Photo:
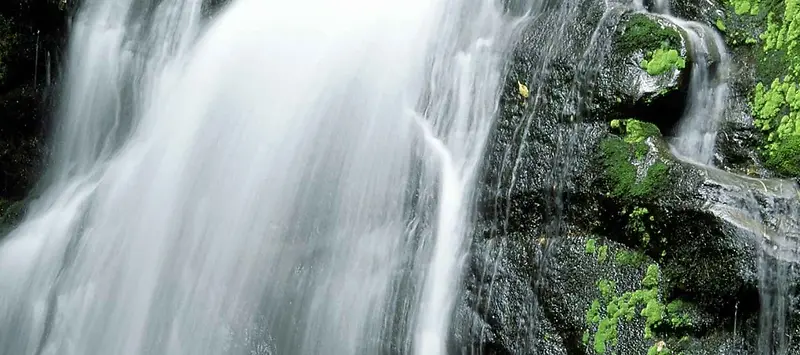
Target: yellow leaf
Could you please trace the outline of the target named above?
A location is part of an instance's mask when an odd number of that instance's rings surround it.
[[[518,81],[519,91],[520,95],[524,98],[528,98],[530,94],[529,90],[527,86],[523,84]]]

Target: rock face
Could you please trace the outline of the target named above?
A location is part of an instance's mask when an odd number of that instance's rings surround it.
[[[607,7],[603,1],[569,0],[532,22],[516,49],[502,98],[502,110],[489,145],[465,293],[457,316],[456,339],[465,353],[518,354],[753,354],[778,349],[776,333],[794,334],[785,348],[799,352],[797,312],[790,307],[785,329],[758,310],[776,306],[775,299],[794,305],[798,279],[790,274],[800,217],[800,197],[793,182],[767,178],[784,174],[769,167],[760,148],[767,140],[750,115],[751,75],[733,79],[731,101],[717,139],[716,169],[684,162],[673,156],[664,135],[671,135],[687,104],[686,91],[690,75],[688,39],[668,18],[634,12],[624,4]],[[672,13],[713,26],[730,10],[716,2],[672,1]],[[734,51],[734,74],[753,64],[753,58]],[[774,274],[781,269],[786,286],[776,287]],[[531,96],[521,95],[518,84],[526,85]],[[760,334],[759,321],[768,325]]]
[[[46,149],[43,143],[46,135],[47,119],[54,108],[55,86],[58,77],[57,73],[66,32],[66,2],[46,0],[5,1],[0,6],[0,169],[3,173],[0,177],[0,213],[4,225],[14,220],[20,209],[19,202],[25,197],[39,177]]]

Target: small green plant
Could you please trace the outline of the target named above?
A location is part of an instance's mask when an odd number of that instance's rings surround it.
[[[645,69],[649,75],[653,75],[654,76],[663,74],[674,69],[684,69],[686,66],[686,60],[676,49],[660,48],[649,54],[650,59],[643,59],[640,64],[641,68]]]
[[[721,31],[725,32],[727,28],[723,21],[723,20],[718,18],[715,22],[716,27]]]
[[[766,14],[766,29],[760,36],[762,45],[758,53],[759,57],[757,73],[760,80],[754,90],[751,104],[756,127],[762,131],[766,139],[761,151],[765,165],[774,171],[789,176],[800,176],[800,0],[785,0],[763,5],[760,0],[729,0],[737,15],[760,15],[761,11]],[[751,39],[750,43],[756,43],[755,39]]]
[[[664,341],[660,341],[655,344],[649,348],[647,355],[671,355],[672,351],[667,347],[665,342]]]
[[[642,286],[646,288],[654,288],[658,286],[659,279],[659,267],[655,264],[650,264],[647,269],[644,278],[642,281]]]
[[[596,240],[594,239],[589,239],[586,241],[585,248],[585,253],[591,255],[595,254],[597,248],[596,245]]]
[[[611,299],[614,294],[615,294],[616,290],[616,284],[612,281],[603,279],[597,282],[597,287],[600,291],[600,292],[604,299]]]
[[[679,48],[682,44],[682,39],[680,33],[674,28],[665,26],[656,19],[645,14],[635,14],[630,17],[626,23],[624,31],[617,41],[616,45],[619,51],[624,55],[628,55],[637,51],[654,51],[660,48]]]
[[[603,263],[607,260],[608,254],[608,245],[604,245],[598,248],[598,252],[597,259],[599,263]]]
[[[632,232],[637,234],[641,241],[643,246],[647,246],[651,239],[651,237],[646,227],[646,220],[653,221],[653,217],[651,216],[648,218],[649,211],[643,207],[634,207],[632,212],[629,215],[629,220],[628,227]]]

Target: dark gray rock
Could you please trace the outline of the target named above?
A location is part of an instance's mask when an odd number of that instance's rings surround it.
[[[59,0],[23,0],[3,2],[0,6],[0,169],[2,173],[0,177],[0,224],[6,227],[16,220],[23,209],[17,201],[21,200],[31,191],[39,177],[47,151],[44,143],[50,116],[54,109],[56,96],[55,88],[59,79],[58,70],[66,40],[69,3]]]

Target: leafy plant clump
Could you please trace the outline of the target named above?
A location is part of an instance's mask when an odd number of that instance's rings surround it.
[[[729,4],[737,15],[751,15],[766,20],[764,32],[759,36],[761,43],[758,70],[760,81],[756,86],[753,95],[752,107],[756,125],[765,135],[766,143],[761,150],[762,156],[767,167],[781,174],[791,176],[800,176],[800,0],[784,0],[767,4],[760,0],[730,0]]]

